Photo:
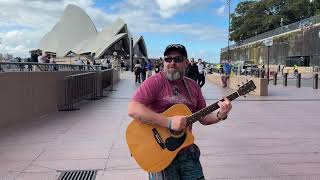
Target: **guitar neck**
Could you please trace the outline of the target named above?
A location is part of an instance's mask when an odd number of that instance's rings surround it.
[[[196,122],[202,118],[203,117],[218,109],[219,108],[218,103],[220,101],[218,101],[213,104],[212,104],[201,110],[200,110],[188,117],[187,118],[187,125],[190,125]],[[231,101],[239,97],[239,96],[238,92],[235,92],[231,94],[226,97],[227,99]]]

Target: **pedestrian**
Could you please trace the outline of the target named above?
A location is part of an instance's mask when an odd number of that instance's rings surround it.
[[[190,61],[190,62],[187,67],[186,72],[187,77],[191,78],[192,79],[197,82],[198,80],[199,73],[198,66],[195,64],[194,59],[195,58],[191,58]]]
[[[152,76],[152,68],[153,70],[152,64],[150,60],[151,59],[146,60],[148,61],[145,68],[147,73],[147,78],[148,78]]]
[[[142,70],[141,65],[139,60],[137,60],[135,66],[134,67],[135,79],[135,83],[141,83],[141,77],[140,79],[141,70],[141,68]]]
[[[145,69],[146,65],[146,61],[145,58],[144,58],[139,59],[142,61],[140,61],[141,65],[141,73],[140,71],[141,75],[141,81],[143,82],[146,78],[146,67]]]
[[[198,83],[200,86],[201,88],[205,83],[205,74],[206,76],[205,71],[205,67],[203,62],[202,59],[198,59],[198,66],[197,64],[199,72]]]
[[[224,73],[221,77],[222,82],[223,86],[221,87],[227,87],[228,82],[231,72],[231,68],[232,68],[229,62],[228,63],[227,59],[223,65],[223,69]]]

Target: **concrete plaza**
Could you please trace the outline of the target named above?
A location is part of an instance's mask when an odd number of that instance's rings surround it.
[[[285,87],[269,85],[269,96],[265,97],[248,96],[247,98],[241,97],[233,102],[233,109],[227,120],[212,126],[201,126],[198,122],[194,126],[194,131],[196,138],[196,143],[201,147],[201,159],[206,179],[213,180],[217,179],[244,180],[320,180],[320,90],[314,90],[310,88],[296,88],[292,86]],[[123,179],[138,180],[148,179],[146,173],[141,170],[130,155],[125,140],[125,131],[130,119],[127,115],[127,105],[136,87],[133,76],[130,72],[126,72],[121,75],[122,80],[110,91],[105,92],[106,97],[97,101],[88,101],[81,103],[79,111],[53,113],[41,118],[0,129],[0,180],[56,180],[63,170],[98,170],[96,180],[119,180]],[[203,88],[203,92],[208,104],[212,103],[234,91],[228,89],[224,89],[208,82]]]

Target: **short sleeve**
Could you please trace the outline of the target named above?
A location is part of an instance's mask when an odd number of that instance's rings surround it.
[[[151,76],[151,77],[146,79],[139,87],[134,94],[132,100],[139,102],[147,106],[153,103],[157,100],[157,96],[159,95],[162,86],[163,86],[159,77],[160,76]]]

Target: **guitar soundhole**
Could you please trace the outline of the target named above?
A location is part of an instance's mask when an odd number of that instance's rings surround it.
[[[185,133],[185,131],[179,131],[169,130],[169,132],[172,137],[177,137],[175,138],[182,137]]]

